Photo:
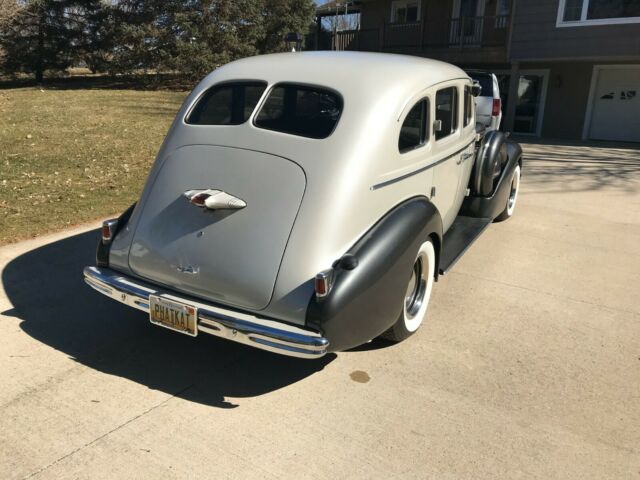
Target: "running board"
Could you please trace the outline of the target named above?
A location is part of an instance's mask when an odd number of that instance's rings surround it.
[[[444,275],[449,271],[472,244],[484,231],[493,221],[489,218],[480,218],[464,216],[458,216],[444,236],[441,254],[439,274]]]

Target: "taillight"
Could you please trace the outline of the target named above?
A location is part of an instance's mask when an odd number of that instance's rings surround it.
[[[105,244],[109,244],[113,239],[116,229],[118,223],[118,219],[110,219],[112,220],[107,220],[103,222],[102,227],[102,242]]]
[[[317,298],[322,298],[328,295],[332,287],[334,274],[333,269],[330,269],[322,271],[315,276],[315,293]]]
[[[492,116],[499,116],[501,112],[501,99],[495,99],[494,97],[492,107]]]

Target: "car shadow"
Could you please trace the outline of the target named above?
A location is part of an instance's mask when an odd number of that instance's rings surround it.
[[[222,408],[237,407],[226,397],[244,398],[258,396],[300,381],[321,370],[337,356],[330,354],[318,360],[302,360],[265,352],[207,335],[193,338],[150,325],[146,314],[115,302],[94,291],[83,283],[82,270],[84,266],[94,264],[94,251],[100,234],[97,229],[48,244],[23,254],[8,263],[2,273],[3,287],[13,308],[3,314],[19,318],[24,332],[41,342],[64,353],[79,363],[108,374],[126,378],[145,386],[192,401]]]

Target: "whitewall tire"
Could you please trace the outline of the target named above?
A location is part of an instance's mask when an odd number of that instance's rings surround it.
[[[519,191],[521,176],[521,168],[518,164],[515,169],[512,177],[509,195],[505,208],[501,214],[496,217],[495,221],[503,221],[511,217],[514,213]]]
[[[435,276],[435,267],[436,261],[435,250],[432,242],[428,240],[421,245],[416,256],[403,300],[401,313],[395,324],[383,334],[384,338],[397,342],[404,340],[416,332],[425,319],[432,290]]]

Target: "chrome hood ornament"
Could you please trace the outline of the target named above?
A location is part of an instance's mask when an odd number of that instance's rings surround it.
[[[243,200],[220,190],[212,189],[195,189],[193,190],[189,190],[183,193],[183,196],[187,198],[191,203],[199,207],[213,210],[224,209],[241,209],[246,207],[247,203]]]

